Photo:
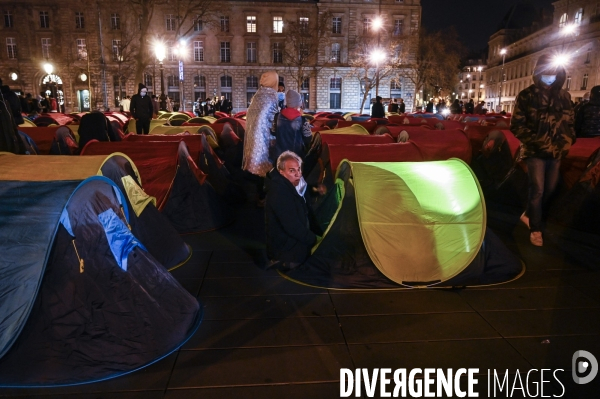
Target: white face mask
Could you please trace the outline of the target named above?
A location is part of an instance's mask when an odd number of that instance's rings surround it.
[[[300,180],[299,184],[295,187],[296,190],[300,196],[303,196],[306,190],[307,186],[307,184],[303,177],[301,177]]]
[[[551,86],[556,80],[556,75],[542,75],[541,78],[542,83],[546,84],[544,85]]]
[[[140,94],[143,98],[145,96],[147,92],[143,90],[140,92]]]

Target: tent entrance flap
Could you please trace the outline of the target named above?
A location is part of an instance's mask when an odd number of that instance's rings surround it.
[[[414,285],[407,282],[422,282],[429,285],[445,281],[455,276],[468,266],[478,253],[484,238],[486,222],[485,207],[479,186],[470,168],[462,160],[452,159],[447,161],[425,162],[410,162],[350,163],[356,192],[356,206],[361,234],[367,251],[373,262],[386,277],[399,284]],[[404,267],[397,267],[400,259]]]

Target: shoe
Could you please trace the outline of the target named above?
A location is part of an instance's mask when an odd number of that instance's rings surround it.
[[[538,246],[539,247],[543,246],[543,242],[542,233],[538,231],[536,231],[530,233],[530,241],[534,246]]]
[[[529,219],[528,215],[527,217],[525,211],[520,217],[520,221],[528,228],[530,228]]]

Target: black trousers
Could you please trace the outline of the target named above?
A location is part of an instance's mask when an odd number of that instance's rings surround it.
[[[137,120],[136,121],[136,133],[139,134],[148,134],[150,129],[150,119],[139,119]]]

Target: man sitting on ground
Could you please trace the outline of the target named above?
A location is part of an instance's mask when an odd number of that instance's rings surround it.
[[[306,192],[307,185],[302,175],[302,161],[300,157],[291,151],[284,151],[277,160],[277,170],[273,169],[268,175],[269,181],[265,212],[266,224],[266,234],[267,254],[273,265],[279,261],[282,269],[292,269],[300,265],[308,258],[311,248],[317,241],[318,236],[312,231],[318,231],[316,227],[311,228],[309,209],[304,196]]]

